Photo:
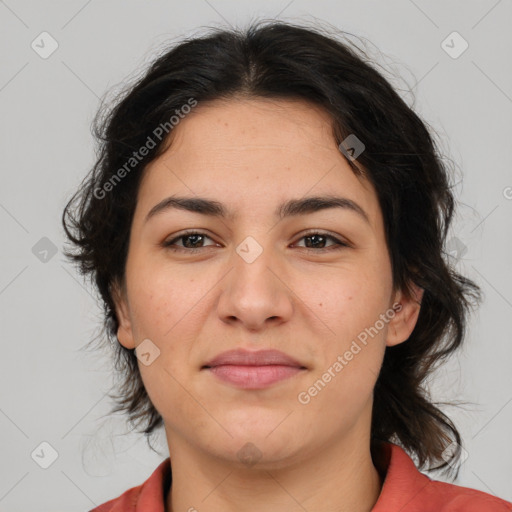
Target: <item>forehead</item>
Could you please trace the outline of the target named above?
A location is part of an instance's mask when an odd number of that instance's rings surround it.
[[[332,132],[332,122],[329,114],[319,107],[302,100],[288,100],[257,98],[220,99],[200,104],[177,125],[172,134],[172,145],[168,152],[169,158],[176,154],[199,149],[200,153],[218,151],[228,158],[231,151],[240,153],[252,150],[270,149],[292,152],[308,157],[318,157],[319,152],[330,153],[336,146]]]
[[[174,193],[220,198],[234,213],[253,204],[253,211],[259,211],[257,205],[266,204],[268,208],[287,199],[313,195],[337,194],[356,201],[372,218],[379,215],[376,195],[370,183],[356,175],[338,148],[333,134],[331,116],[319,107],[301,100],[257,99],[222,100],[200,103],[173,128],[171,146],[147,167],[140,188],[140,199],[145,201],[151,195],[146,205],[148,209],[163,198]]]

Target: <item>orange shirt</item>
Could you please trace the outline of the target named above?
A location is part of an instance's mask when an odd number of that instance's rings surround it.
[[[433,480],[418,471],[413,461],[401,447],[390,443],[383,443],[383,460],[385,477],[381,493],[371,512],[512,512],[512,503],[483,492]],[[89,512],[165,512],[165,493],[171,483],[171,473],[170,458],[163,461],[143,484],[128,490],[120,496],[101,505]]]

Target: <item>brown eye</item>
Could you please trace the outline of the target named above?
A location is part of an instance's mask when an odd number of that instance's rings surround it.
[[[167,248],[171,250],[191,252],[197,250],[201,249],[208,246],[201,246],[202,242],[203,244],[206,238],[212,240],[210,237],[203,233],[199,232],[191,231],[192,232],[183,233],[178,236],[173,238],[169,240],[164,241],[162,245]],[[182,245],[177,245],[176,243],[182,240]]]
[[[325,233],[319,232],[310,232],[303,236],[300,240],[306,240],[305,249],[309,251],[319,252],[323,252],[340,249],[344,247],[349,247],[348,244],[331,235]],[[327,247],[326,248],[326,244],[328,240],[334,241],[334,245]]]
[[[173,251],[192,252],[209,247],[208,245],[204,245],[206,239],[212,240],[209,236],[204,233],[196,231],[190,231],[179,235],[163,242],[161,246]],[[306,251],[319,252],[324,252],[341,249],[350,246],[346,243],[335,237],[326,233],[318,232],[310,232],[299,239],[305,241],[305,246],[303,246]],[[325,246],[329,241],[334,242],[331,246]],[[215,245],[215,243],[209,246]]]

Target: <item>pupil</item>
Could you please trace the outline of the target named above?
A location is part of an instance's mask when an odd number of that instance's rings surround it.
[[[325,243],[325,237],[322,235],[312,235],[307,237],[306,236],[306,240],[316,240],[313,243],[315,246],[318,241],[318,239],[323,239]],[[310,245],[306,243],[306,244],[309,248]],[[320,243],[322,243],[321,241]],[[323,249],[323,246],[322,247]]]
[[[188,240],[193,238],[198,239],[196,238],[200,238],[203,236],[201,235],[187,235],[185,238],[185,240]],[[197,242],[197,239],[196,242],[193,242],[192,245],[193,247],[191,248],[195,248],[195,246]],[[191,245],[185,242],[185,246],[188,247]]]

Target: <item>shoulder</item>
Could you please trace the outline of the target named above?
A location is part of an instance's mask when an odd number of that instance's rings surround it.
[[[381,494],[372,512],[388,512],[396,510],[402,512],[512,512],[512,503],[481,491],[435,480],[420,472],[416,467],[413,461],[401,447],[390,443],[382,444],[379,456],[375,461],[384,477],[384,481]]]
[[[429,479],[426,485],[424,495],[421,499],[431,500],[438,507],[439,512],[512,512],[512,503],[499,498],[487,493],[473,489]]]
[[[136,511],[137,504],[140,495],[145,484],[129,489],[119,496],[106,502],[91,510],[90,512],[121,512]]]
[[[146,481],[140,485],[129,489],[118,497],[110,500],[89,511],[90,512],[143,512],[149,510],[156,512],[164,512],[166,492],[170,488],[171,482],[171,473],[170,458],[167,458],[157,467]]]

